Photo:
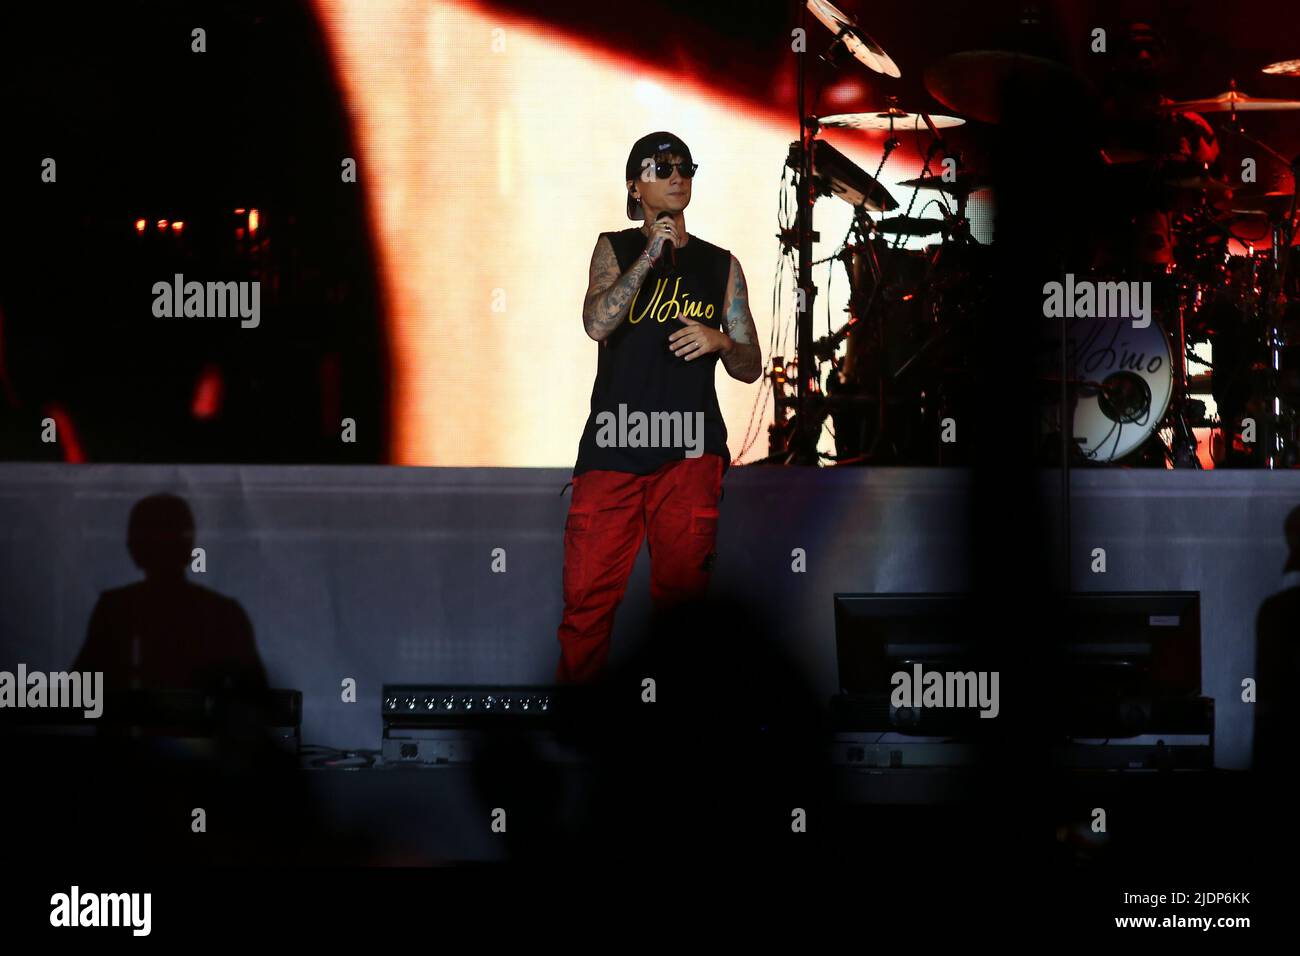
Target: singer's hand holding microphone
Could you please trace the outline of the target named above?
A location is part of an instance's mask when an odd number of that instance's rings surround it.
[[[678,234],[675,223],[668,211],[661,211],[651,228],[650,239],[647,248],[647,252],[652,262],[658,261],[666,246],[668,250],[668,262],[675,265],[675,251]]]

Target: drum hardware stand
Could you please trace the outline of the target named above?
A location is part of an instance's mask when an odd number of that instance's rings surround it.
[[[930,166],[935,154],[943,148],[945,144],[928,113],[919,113],[931,131],[933,138],[926,152],[921,172],[918,179],[924,179],[930,172]],[[904,218],[910,215],[921,188],[918,184],[913,189],[912,196],[903,214]],[[894,137],[893,122],[891,117],[890,128],[890,138],[885,145],[886,149],[885,158],[899,143]],[[900,248],[906,234],[900,231],[895,239],[894,248]],[[883,169],[884,157],[880,165]],[[890,100],[896,102],[896,97]]]
[[[1266,300],[1270,315],[1271,355],[1274,380],[1274,407],[1275,423],[1274,446],[1278,453],[1282,467],[1293,467],[1297,466],[1296,428],[1294,408],[1289,408],[1287,417],[1289,448],[1281,437],[1281,360],[1282,334],[1279,325],[1280,314],[1285,306],[1289,274],[1294,259],[1292,243],[1296,234],[1297,209],[1300,193],[1294,190],[1300,179],[1300,155],[1288,164],[1292,174],[1293,189],[1290,206],[1284,218],[1273,223],[1272,274],[1269,292]]]
[[[771,359],[771,367],[767,375],[772,383],[773,421],[768,430],[768,455],[755,461],[754,464],[789,464],[792,453],[789,449],[789,438],[790,424],[787,410],[793,404],[788,395],[787,367],[783,356],[773,355]]]
[[[880,460],[873,455],[886,421],[885,370],[882,354],[884,332],[882,311],[877,308],[885,278],[872,239],[874,228],[864,207],[858,206],[854,214],[854,222],[850,229],[851,242],[837,256],[843,261],[853,289],[848,308],[851,317],[840,328],[813,343],[813,353],[817,358],[834,361],[834,352],[851,335],[870,335],[871,342],[868,354],[875,356],[877,393],[874,398],[826,394],[820,405],[817,426],[819,432],[827,413],[837,407],[848,408],[877,403],[877,433],[870,450],[849,459],[837,460],[837,464],[855,464]],[[864,272],[870,272],[871,290],[864,300],[860,292],[865,278]]]
[[[855,330],[870,313],[879,292],[884,276],[875,248],[869,239],[875,231],[863,207],[857,207],[849,234],[854,241],[847,244],[837,257],[844,263],[853,290],[860,288],[863,279],[861,263],[865,263],[870,273],[872,289],[864,304],[859,296],[851,295],[849,308],[850,318],[838,329],[814,342],[814,354],[821,359],[831,359],[838,348]]]
[[[928,287],[931,279],[939,265],[951,238],[955,244],[963,245],[974,242],[969,230],[969,224],[964,215],[964,193],[958,193],[958,212],[955,217],[950,212],[944,211],[945,219],[952,219],[954,223],[952,230],[945,229],[943,239],[932,257],[928,260],[926,272],[920,283],[921,287]],[[926,339],[890,376],[891,381],[898,381],[914,363],[928,352],[932,347],[945,339],[956,327],[957,323],[965,320],[950,320]]]
[[[1285,271],[1290,266],[1290,255],[1284,261],[1280,249],[1289,249],[1294,233],[1297,205],[1296,182],[1300,177],[1300,157],[1290,161],[1263,142],[1246,134],[1244,123],[1239,123],[1234,101],[1229,112],[1229,128],[1239,135],[1244,136],[1292,170],[1293,186],[1291,206],[1283,218],[1273,213],[1269,215],[1271,246],[1269,258],[1271,267],[1268,287],[1257,301],[1258,317],[1264,326],[1264,344],[1268,354],[1267,397],[1269,401],[1269,426],[1267,430],[1268,446],[1263,465],[1270,470],[1288,466],[1281,426],[1284,420],[1281,382],[1282,332],[1279,326],[1279,317],[1285,295]],[[1230,91],[1236,91],[1234,80],[1230,82]]]
[[[934,332],[896,369],[891,371],[885,364],[883,318],[875,344],[879,355],[878,370],[880,397],[880,410],[876,437],[866,456],[871,459],[885,428],[886,384],[895,383],[921,358],[954,329],[951,323]],[[945,223],[942,239],[933,256],[929,258],[921,286],[927,287],[949,242],[963,245],[973,241],[965,214],[966,190],[956,192],[957,210],[955,216],[942,200],[939,204]],[[919,179],[923,179],[930,171],[931,162],[938,151],[948,154],[946,143],[928,113],[922,112],[921,116],[933,137],[926,153]],[[913,190],[905,215],[910,213],[921,187],[918,183]],[[956,170],[960,176],[961,166],[960,156],[955,156]],[[898,142],[893,139],[891,127],[891,140],[885,144],[887,150]],[[894,243],[896,249],[904,237],[901,232]]]
[[[817,445],[821,430],[821,416],[814,416],[814,396],[809,384],[815,367],[813,347],[813,321],[816,290],[812,275],[813,209],[816,188],[813,179],[813,147],[819,125],[816,118],[805,114],[805,82],[807,53],[806,45],[797,53],[797,106],[800,128],[800,160],[796,188],[796,228],[798,235],[798,254],[796,270],[796,285],[799,297],[796,336],[796,360],[797,364],[796,397],[797,418],[790,440],[790,464],[813,465],[818,464]],[[802,35],[807,37],[807,4],[800,3],[799,27]]]
[[[874,318],[870,353],[873,357],[871,376],[876,385],[877,419],[875,433],[869,447],[859,459],[868,462],[886,462],[900,458],[899,449],[892,439],[886,439],[888,424],[889,388],[934,342],[943,337],[944,332],[922,344],[896,371],[889,368],[886,347],[885,313],[876,307],[881,298],[882,274],[868,235],[866,244],[870,250],[870,258],[875,284],[862,315],[864,319]],[[920,113],[934,137],[926,152],[920,178],[928,175],[934,155],[946,146],[928,113]],[[875,175],[878,181],[890,154],[901,144],[896,135],[891,115],[889,137],[884,144],[884,151]],[[942,243],[927,265],[926,278],[932,275],[943,248]],[[921,187],[913,187],[913,193],[904,215],[910,215]],[[860,209],[854,228],[860,230],[865,213]],[[902,231],[895,237],[894,248],[900,247],[905,235]],[[887,97],[890,109],[897,107],[897,97]],[[881,441],[888,441],[888,451],[881,456]],[[950,234],[946,228],[942,240],[947,241]],[[951,217],[944,206],[944,219]]]
[[[865,329],[857,334],[870,334],[870,346],[867,354],[871,356],[870,380],[875,383],[876,426],[872,441],[859,460],[880,463],[891,459],[878,453],[888,425],[888,373],[886,351],[885,311],[882,307],[884,276],[871,241],[871,231],[862,229],[866,215],[861,213],[854,225],[859,243],[867,249],[867,260],[871,267],[875,281],[867,301],[858,314],[864,323],[869,323],[869,333]],[[896,460],[899,453],[891,441],[889,448]],[[886,157],[891,146],[886,143]],[[890,143],[897,145],[891,134]],[[879,169],[885,165],[883,158]]]
[[[1185,468],[1200,469],[1201,465],[1197,456],[1198,441],[1186,416],[1190,403],[1187,389],[1188,385],[1187,374],[1186,303],[1178,295],[1176,308],[1178,319],[1176,338],[1176,353],[1178,357],[1175,369],[1176,377],[1171,404],[1172,437],[1170,447],[1166,449],[1174,468]]]
[[[945,220],[952,224],[951,230],[946,228],[942,238],[945,245],[950,237],[955,237],[960,244],[969,244],[974,242],[966,214],[966,208],[970,193],[969,188],[961,188],[953,192],[957,207],[955,215],[948,210],[945,202],[939,203]],[[933,138],[926,155],[921,175],[925,175],[936,152],[942,152],[946,158],[952,158],[954,162],[954,174],[960,178],[963,169],[962,152],[949,152],[947,144],[928,112],[921,112],[920,116],[927,126]]]
[[[816,136],[820,128],[817,118],[805,113],[806,96],[805,89],[807,48],[798,51],[796,72],[797,106],[800,126],[799,167],[796,183],[796,231],[798,242],[796,285],[802,305],[797,317],[795,365],[797,369],[796,392],[793,401],[786,399],[796,410],[785,462],[798,465],[817,465],[820,460],[817,445],[830,407],[845,402],[846,397],[829,397],[820,391],[816,378],[817,344],[814,337],[814,306],[816,295],[812,264],[812,245],[821,237],[813,230],[813,208],[817,189],[813,174],[813,159]],[[822,59],[835,68],[838,48],[845,47],[848,28],[838,33],[834,42]],[[877,171],[876,182],[887,158],[901,143],[893,136],[892,122],[890,136]],[[800,2],[800,27],[806,32],[807,4]],[[872,257],[872,266],[879,287],[879,268]],[[775,454],[769,457],[775,459],[782,456]],[[859,209],[859,217],[866,215]]]
[[[824,357],[825,343],[814,340],[815,288],[813,277],[812,245],[819,238],[813,227],[813,209],[818,190],[814,175],[814,157],[821,120],[806,111],[807,44],[796,52],[796,92],[800,137],[787,164],[796,159],[796,235],[798,246],[795,274],[797,293],[796,355],[786,365],[795,367],[796,398],[784,402],[797,410],[788,425],[788,463],[816,466],[823,456],[816,449],[831,408],[868,405],[871,399],[858,395],[829,396],[823,392],[817,374],[817,360]],[[809,12],[836,36],[822,59],[834,69],[845,52],[873,71],[896,79],[902,75],[886,52],[859,28],[855,20],[834,7],[828,0],[801,0],[799,7],[799,31],[806,37]],[[878,180],[887,159],[901,143],[895,135],[895,117],[911,115],[897,109],[896,99],[891,97],[886,109],[888,136],[875,178],[867,175],[826,143],[829,165],[865,189],[860,206],[874,204],[885,210],[898,207]],[[827,338],[835,344],[842,340],[851,326],[873,314],[882,276],[874,258],[868,260],[877,281],[865,313],[853,302],[851,319],[845,329]],[[884,419],[884,367],[877,376],[880,386],[878,417]],[[861,237],[863,212],[860,208],[854,218]],[[836,173],[828,169],[828,178],[833,185]],[[869,123],[858,128],[880,128]],[[870,245],[863,239],[860,244],[867,250]],[[880,430],[873,445],[879,444]],[[852,122],[832,125],[858,125]],[[853,114],[857,119],[870,116]],[[854,188],[853,182],[843,188]]]
[[[1282,434],[1283,413],[1281,391],[1282,330],[1279,326],[1279,314],[1282,304],[1284,285],[1283,270],[1289,262],[1289,255],[1285,264],[1280,249],[1284,246],[1289,249],[1293,231],[1288,227],[1293,223],[1295,200],[1293,195],[1291,215],[1285,224],[1276,217],[1271,224],[1272,246],[1270,256],[1272,266],[1268,289],[1261,303],[1266,333],[1266,344],[1269,354],[1269,383],[1271,419],[1268,437],[1269,447],[1264,466],[1270,469],[1285,467]]]

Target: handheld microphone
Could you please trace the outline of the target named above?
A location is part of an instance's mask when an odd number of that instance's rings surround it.
[[[670,241],[668,245],[669,253],[668,260],[674,270],[676,267],[675,244]],[[656,222],[666,218],[671,218],[671,213],[666,210],[660,212],[656,218]]]

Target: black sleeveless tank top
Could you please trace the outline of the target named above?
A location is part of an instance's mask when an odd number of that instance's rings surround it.
[[[674,332],[686,326],[678,320],[683,315],[716,329],[723,329],[723,310],[732,254],[691,234],[687,243],[676,250],[675,268],[666,250],[632,300],[629,313],[611,335],[600,343],[597,373],[591,397],[591,411],[581,439],[574,474],[600,469],[646,475],[672,461],[708,453],[722,456],[725,468],[730,462],[725,429],[714,386],[718,352],[687,361],[672,354],[667,339]],[[621,275],[631,266],[649,242],[639,227],[601,234],[611,241]]]

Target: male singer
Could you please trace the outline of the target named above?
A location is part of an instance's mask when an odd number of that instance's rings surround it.
[[[591,411],[579,445],[564,539],[564,614],[557,635],[562,649],[555,680],[561,683],[588,682],[600,676],[607,660],[614,618],[644,536],[651,557],[651,598],[658,608],[703,594],[713,565],[721,480],[730,458],[713,380],[718,359],[731,377],[751,384],[761,376],[761,356],[741,265],[731,253],[686,232],[683,211],[690,202],[696,166],[684,141],[669,132],[654,132],[635,142],[625,166],[627,216],[645,225],[600,234],[593,253],[582,319],[587,335],[599,344],[598,366],[591,398]]]

